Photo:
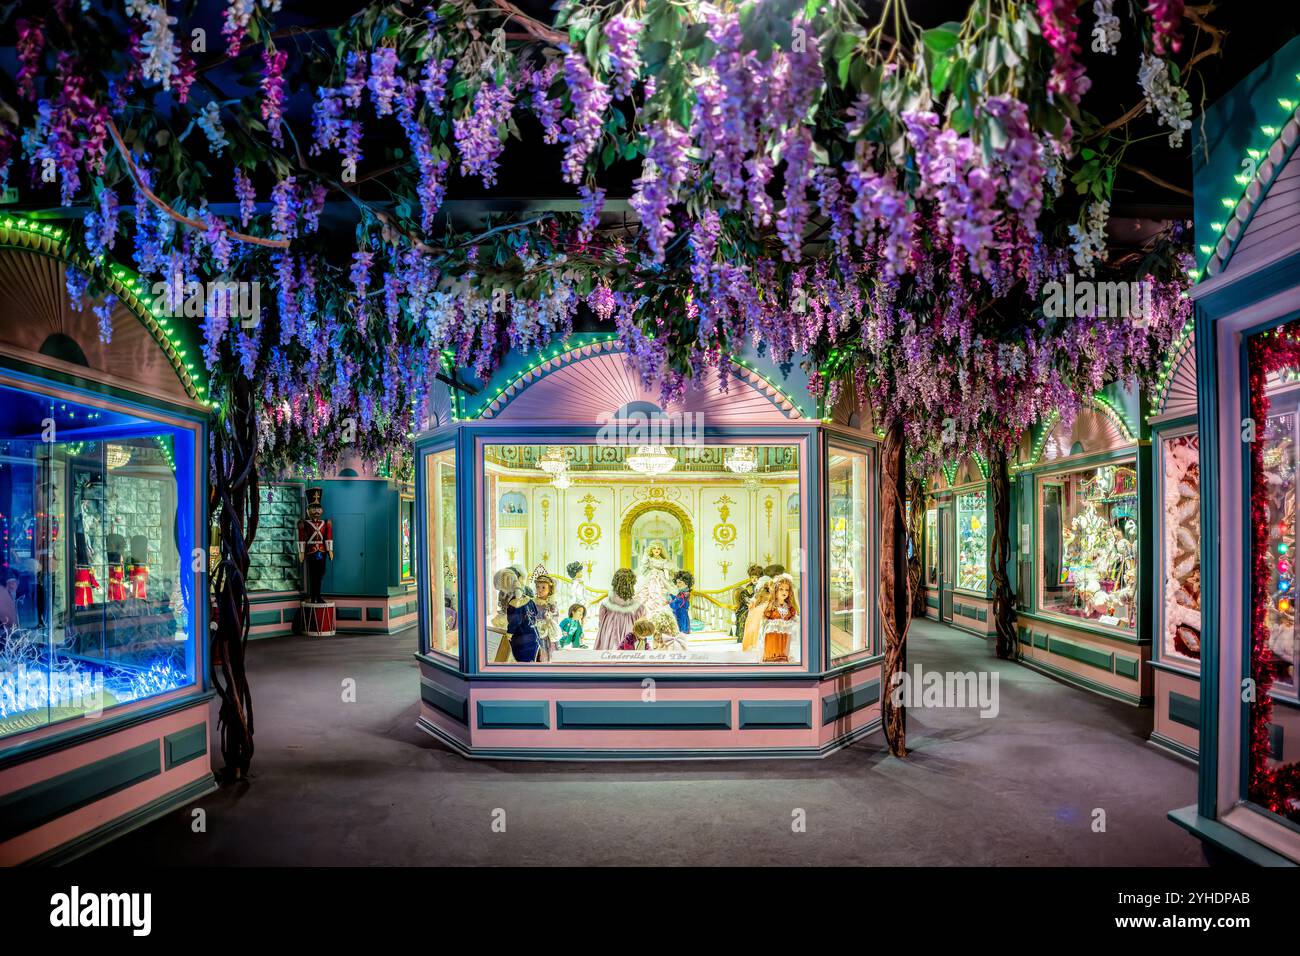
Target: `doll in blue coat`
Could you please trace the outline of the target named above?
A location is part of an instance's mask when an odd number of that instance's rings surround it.
[[[687,634],[691,633],[690,610],[691,591],[693,587],[693,576],[689,571],[681,570],[674,575],[673,584],[677,591],[669,598],[669,606],[675,616],[680,633]]]

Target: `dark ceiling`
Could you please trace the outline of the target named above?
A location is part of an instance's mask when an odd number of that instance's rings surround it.
[[[1200,62],[1192,95],[1198,114],[1300,30],[1300,4],[1275,4],[1254,0],[1222,2],[1207,18],[1226,33],[1221,54]],[[510,142],[504,151],[498,185],[488,193],[474,180],[462,179],[453,167],[448,184],[449,209],[505,209],[575,203],[574,189],[559,179],[561,147],[543,145],[536,122],[521,110],[516,117],[525,140]],[[1125,163],[1169,184],[1168,189],[1131,170],[1122,170],[1114,188],[1113,215],[1141,220],[1189,217],[1191,213],[1191,136],[1180,149],[1170,149],[1154,118],[1145,114],[1130,124],[1127,132],[1134,141],[1125,154]],[[1082,107],[1103,121],[1117,117],[1139,102],[1137,43],[1129,32],[1115,57],[1091,53],[1092,4],[1080,2],[1081,40],[1092,85]],[[225,60],[219,34],[224,3],[192,2],[192,14],[181,11],[179,29],[206,28],[210,50],[199,57],[204,77],[232,100],[252,96],[259,63],[254,52],[246,52],[236,64]],[[364,6],[359,1],[319,0],[307,3],[286,0],[276,18],[278,43],[291,48],[323,42],[322,29],[339,25]],[[911,0],[908,6],[914,19],[924,27],[962,18],[969,4],[958,0]],[[288,114],[299,136],[309,136],[313,88],[292,88]],[[629,164],[602,177],[611,201],[627,197],[638,169]],[[546,0],[518,0],[517,6],[543,22],[553,18]],[[1184,48],[1177,58],[1180,63],[1209,41],[1188,24]],[[0,58],[4,71],[4,97],[11,97],[14,56],[10,39]],[[369,200],[383,203],[386,197],[379,185],[362,183],[360,191]],[[368,148],[367,165],[383,163],[379,144]],[[47,205],[39,193],[21,205],[34,210]],[[404,143],[394,123],[388,144],[400,148]],[[880,12],[880,0],[868,0],[864,5],[871,15]],[[234,197],[211,196],[217,211]],[[217,173],[214,184],[230,180]]]

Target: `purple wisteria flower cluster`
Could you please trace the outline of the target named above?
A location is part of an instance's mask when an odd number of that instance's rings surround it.
[[[600,139],[605,113],[611,101],[611,97],[605,84],[593,75],[584,56],[577,51],[570,51],[564,58],[564,73],[572,108],[572,115],[563,119],[559,139],[567,144],[562,164],[563,176],[566,182],[576,184],[582,181],[587,160]]]
[[[644,26],[640,21],[624,16],[617,16],[605,23],[605,37],[608,44],[610,64],[614,75],[613,98],[625,99],[631,96],[642,66],[637,42]]]
[[[480,176],[486,189],[495,185],[498,161],[504,145],[500,130],[508,121],[514,105],[514,96],[510,84],[489,80],[482,83],[475,95],[472,106],[466,115],[453,121],[453,134],[460,157],[460,171],[463,176]]]

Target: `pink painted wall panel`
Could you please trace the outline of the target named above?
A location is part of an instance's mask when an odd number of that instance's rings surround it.
[[[13,865],[57,847],[212,773],[210,754],[183,763],[174,768],[61,817],[0,844],[0,864]],[[137,746],[156,740],[159,749],[159,766],[165,768],[162,738],[202,722],[210,736],[209,703],[205,701],[191,707],[10,768],[0,773],[0,794],[6,794],[52,778]]]
[[[1176,693],[1200,701],[1200,688],[1199,681],[1188,677],[1160,670],[1155,672],[1155,710],[1154,731],[1162,736],[1191,749],[1199,752],[1199,733],[1196,729],[1174,721],[1169,718],[1170,706],[1169,695]]]

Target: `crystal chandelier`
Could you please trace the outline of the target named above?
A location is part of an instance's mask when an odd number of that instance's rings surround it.
[[[567,472],[561,472],[555,476],[552,482],[553,487],[560,489],[568,489],[572,484],[572,480]]]
[[[758,464],[756,451],[752,448],[747,446],[737,446],[728,450],[724,459],[725,466],[734,473],[741,474],[747,474],[755,470]]]
[[[673,469],[676,463],[676,458],[661,446],[653,445],[642,445],[637,447],[635,454],[627,456],[626,463],[629,468],[643,475],[656,476],[665,474]]]
[[[107,465],[110,470],[115,470],[124,466],[131,460],[132,454],[132,449],[128,447],[109,443],[106,447],[106,461]]]
[[[567,466],[563,450],[557,446],[549,446],[544,454],[538,461],[539,468],[548,474],[557,475],[565,471]]]

